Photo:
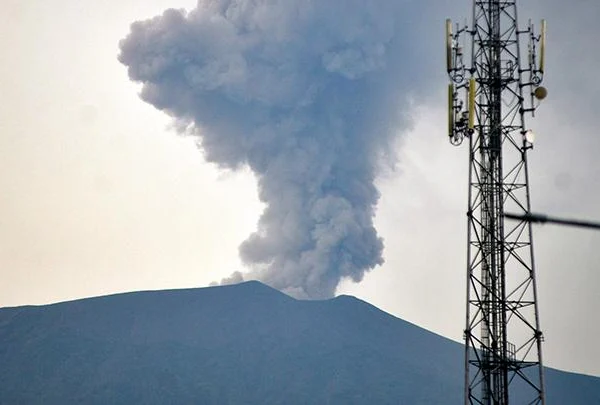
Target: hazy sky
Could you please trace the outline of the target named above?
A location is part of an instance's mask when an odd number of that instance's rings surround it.
[[[139,87],[129,81],[125,67],[117,61],[118,42],[128,34],[130,22],[158,15],[166,8],[194,8],[196,1],[170,0],[75,1],[5,0],[0,18],[0,42],[4,55],[0,70],[0,291],[0,306],[46,303],[124,291],[203,286],[243,268],[238,258],[238,246],[255,229],[262,207],[257,198],[256,183],[249,171],[223,172],[204,162],[192,139],[175,136],[169,118],[138,98]],[[446,138],[444,103],[443,22],[447,15],[459,20],[470,15],[471,1],[431,1],[430,35],[413,40],[425,49],[440,49],[422,54],[426,65],[440,66],[418,102],[407,112],[413,116],[414,128],[397,136],[397,167],[386,170],[377,181],[381,195],[374,224],[385,243],[385,264],[369,273],[361,284],[343,283],[337,292],[353,294],[397,316],[459,341],[464,327],[466,233],[467,147],[451,147]],[[546,82],[550,94],[531,125],[537,134],[536,146],[530,155],[532,197],[535,212],[600,220],[600,138],[595,130],[597,126],[596,100],[600,87],[595,77],[599,59],[595,42],[600,30],[592,19],[600,13],[597,1],[569,1],[525,1],[519,17],[549,18],[549,49]],[[542,328],[545,335],[545,364],[553,367],[600,375],[597,312],[600,308],[600,234],[583,230],[545,226],[534,229]]]

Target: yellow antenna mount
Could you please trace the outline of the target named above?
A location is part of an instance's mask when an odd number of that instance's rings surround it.
[[[546,20],[542,18],[541,22],[540,43],[540,52],[539,67],[539,71],[544,74],[545,66],[545,59],[546,37]]]
[[[446,19],[446,53],[447,71],[449,72],[453,69],[452,56],[452,42],[453,36],[452,27],[452,23],[451,19]]]

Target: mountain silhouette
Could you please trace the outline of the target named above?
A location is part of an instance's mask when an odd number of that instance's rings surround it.
[[[28,306],[0,309],[0,404],[18,405],[111,404],[294,405],[319,404],[343,405],[358,404],[461,404],[463,400],[463,346],[390,315],[363,301],[346,295],[323,301],[296,300],[256,281],[236,285],[204,288],[126,293],[40,306]],[[600,404],[600,378],[546,369],[548,405]]]

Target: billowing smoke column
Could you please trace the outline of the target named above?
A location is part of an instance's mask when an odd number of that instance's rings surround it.
[[[259,279],[274,287],[298,297],[315,298],[332,297],[342,277],[360,281],[365,272],[383,263],[383,243],[373,225],[374,210],[379,196],[374,182],[382,157],[389,156],[394,136],[406,126],[408,78],[414,79],[406,61],[411,60],[411,27],[407,22],[420,1],[327,0],[200,0],[197,8],[189,12],[171,9],[154,19],[132,23],[130,34],[120,43],[119,61],[127,65],[130,79],[143,83],[141,98],[175,118],[180,127],[196,135],[208,161],[224,168],[250,167],[257,176],[260,198],[266,205],[257,230],[240,247],[241,258],[252,270],[244,277]]]

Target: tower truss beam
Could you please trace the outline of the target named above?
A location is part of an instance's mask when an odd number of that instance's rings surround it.
[[[538,99],[545,97],[547,91],[542,87],[546,22],[542,22],[542,33],[536,37],[531,21],[525,30],[518,30],[517,0],[474,0],[472,27],[454,26],[447,20],[447,69],[452,82],[449,88],[449,136],[452,144],[458,145],[468,138],[469,150],[468,237],[467,250],[467,299],[465,337],[465,404],[507,405],[510,401],[526,404],[545,404],[543,365],[541,347],[543,339],[539,320],[531,223],[504,223],[505,210],[528,216],[531,211],[527,154],[533,147],[531,136],[526,126],[526,115],[534,113]],[[469,41],[470,51],[465,53],[461,40]],[[526,51],[521,48],[522,41],[527,43]],[[465,62],[468,55],[471,63]]]

